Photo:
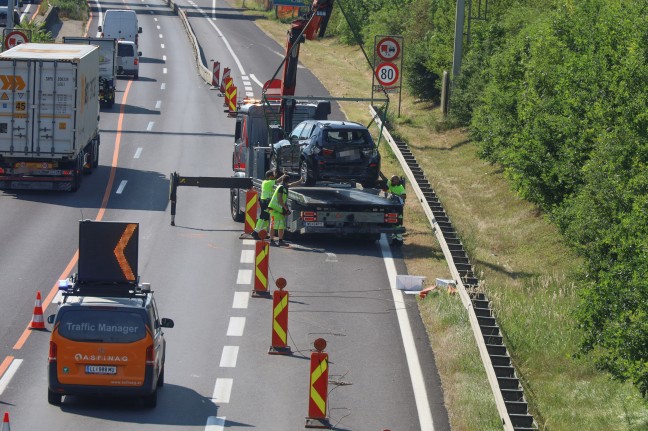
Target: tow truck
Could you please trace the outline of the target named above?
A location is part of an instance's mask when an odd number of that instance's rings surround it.
[[[234,147],[232,160],[233,178],[242,180],[247,179],[254,189],[258,190],[269,166],[272,144],[286,136],[299,122],[308,119],[326,120],[331,111],[329,102],[335,98],[295,98],[296,77],[299,54],[299,45],[307,39],[323,36],[332,10],[333,0],[315,0],[309,14],[292,22],[287,38],[286,53],[283,65],[283,77],[280,81],[272,79],[265,84],[263,100],[244,100],[237,110]],[[320,182],[311,187],[294,186],[289,188],[288,203],[291,212],[286,218],[286,231],[297,233],[322,233],[343,236],[358,236],[372,240],[378,240],[381,233],[402,233],[406,229],[396,224],[403,211],[403,203],[401,199],[382,196],[378,188],[363,188],[354,183],[345,183]],[[246,189],[234,186],[230,191],[230,206],[233,220],[240,222],[244,220],[246,203],[245,199]],[[267,97],[267,89],[280,87],[280,96]]]

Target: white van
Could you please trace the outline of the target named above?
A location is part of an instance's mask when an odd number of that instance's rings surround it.
[[[138,45],[138,35],[142,32],[142,28],[138,26],[138,22],[136,14],[134,10],[110,9],[104,13],[103,25],[98,27],[98,31],[101,33],[101,37],[110,38],[114,38],[118,40],[125,40],[134,42],[137,47]]]

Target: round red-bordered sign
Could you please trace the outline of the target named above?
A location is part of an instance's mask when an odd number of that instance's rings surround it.
[[[379,83],[384,87],[389,87],[393,85],[398,82],[399,78],[399,71],[398,66],[392,63],[386,62],[380,64],[376,69],[376,77]]]
[[[28,43],[28,39],[25,33],[17,30],[13,30],[6,35],[4,44],[6,49],[9,49],[20,44]]]
[[[392,61],[400,56],[401,48],[399,42],[395,39],[391,37],[385,37],[379,41],[376,47],[377,54],[382,60],[387,61]]]

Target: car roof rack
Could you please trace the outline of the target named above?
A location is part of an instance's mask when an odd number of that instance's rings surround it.
[[[102,281],[83,282],[85,283],[74,282],[74,279],[59,280],[59,289],[62,293],[64,304],[68,297],[79,297],[84,296],[99,297],[122,298],[142,299],[144,305],[149,294],[151,294],[150,283],[124,282]]]

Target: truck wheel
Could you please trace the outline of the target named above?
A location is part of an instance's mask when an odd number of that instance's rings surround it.
[[[231,213],[232,219],[236,222],[244,222],[244,213],[240,209],[239,201],[240,199],[240,193],[239,189],[230,189],[230,199]]]
[[[77,158],[76,165],[74,171],[71,191],[76,192],[80,187],[83,177],[83,173],[84,169],[83,164],[83,153],[80,153]]]
[[[57,406],[61,404],[62,399],[62,395],[58,393],[56,393],[48,389],[48,402],[49,404]]]
[[[311,186],[315,184],[315,180],[313,174],[308,167],[307,161],[303,160],[302,160],[300,164],[300,176],[303,183],[307,186]]]

